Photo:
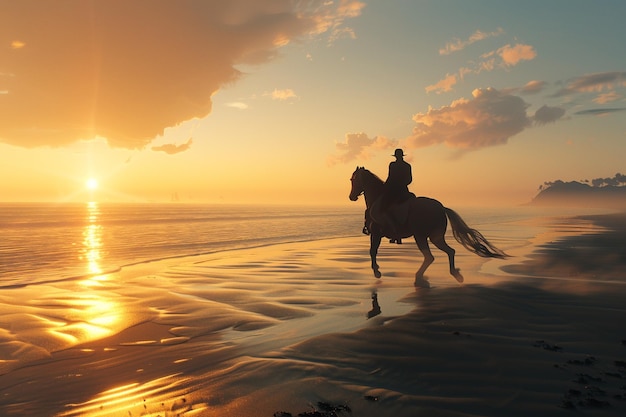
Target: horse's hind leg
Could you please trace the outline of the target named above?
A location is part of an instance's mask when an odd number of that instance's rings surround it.
[[[446,243],[445,238],[443,233],[431,236],[430,240],[436,247],[444,252],[448,255],[450,271],[451,275],[460,283],[464,281],[464,279],[460,272],[458,268],[455,267],[455,260],[454,258],[455,254],[455,250]]]
[[[426,236],[419,236],[414,236],[417,245],[419,249],[422,253],[424,257],[423,263],[418,270],[415,275],[415,279],[414,286],[425,286],[429,287],[428,282],[424,278],[424,274],[426,270],[434,261],[434,257],[431,252],[428,243]]]

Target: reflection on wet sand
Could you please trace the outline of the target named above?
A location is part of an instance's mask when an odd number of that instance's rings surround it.
[[[94,417],[116,415],[133,415],[129,408],[141,415],[169,415],[170,411],[173,415],[196,414],[208,409],[208,405],[201,402],[193,402],[188,394],[187,378],[183,378],[177,373],[152,380],[142,384],[138,383],[132,383],[112,388],[101,393],[96,397],[81,404],[66,404],[71,409],[56,415],[60,417],[87,416]],[[129,407],[129,403],[135,405]],[[145,400],[150,397],[150,401]]]
[[[177,262],[173,267],[154,274],[137,274],[130,270],[108,275],[95,287],[73,286],[72,303],[81,303],[80,325],[99,324],[108,316],[119,330],[105,337],[97,337],[64,351],[53,354],[54,359],[73,358],[60,368],[51,361],[49,367],[39,367],[39,372],[48,374],[46,378],[37,378],[18,371],[13,377],[31,383],[36,380],[40,390],[57,389],[50,380],[62,377],[66,385],[53,406],[46,398],[41,402],[11,391],[12,402],[26,401],[55,410],[55,415],[72,416],[203,414],[207,409],[246,400],[240,394],[242,376],[274,368],[275,359],[258,358],[259,353],[273,355],[307,338],[330,332],[355,330],[367,326],[377,326],[389,320],[390,314],[404,314],[413,308],[412,304],[396,302],[406,293],[405,279],[378,281],[373,289],[371,279],[358,279],[368,267],[357,255],[364,247],[345,249],[345,244],[339,241],[300,244],[294,248],[287,246],[218,254]],[[368,322],[364,316],[379,299],[385,310]],[[328,251],[338,256],[328,257]],[[127,322],[134,318],[134,325]],[[12,386],[24,386],[19,382]]]
[[[98,291],[94,288],[100,286],[102,281],[106,280],[106,275],[101,275],[102,269],[100,264],[103,247],[103,229],[101,223],[101,211],[97,202],[89,202],[86,206],[86,224],[83,231],[83,240],[79,260],[86,263],[87,278],[78,282],[80,289],[72,292],[68,297],[57,301],[73,313],[71,317],[67,317],[67,322],[62,322],[50,329],[50,333],[67,341],[72,344],[98,339],[109,336],[115,332],[123,320],[123,309],[115,300],[114,295],[104,291]]]
[[[381,314],[382,311],[378,301],[378,296],[377,292],[372,292],[372,297],[371,295],[372,301],[372,308],[367,314],[367,318],[369,319]]]

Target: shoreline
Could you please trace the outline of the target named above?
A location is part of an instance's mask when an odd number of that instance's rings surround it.
[[[5,415],[97,416],[134,415],[271,416],[280,412],[293,414],[347,406],[354,416],[411,416],[423,414],[438,416],[570,415],[573,409],[582,414],[618,415],[626,411],[626,366],[625,298],[625,260],[617,256],[597,267],[596,274],[612,271],[610,284],[594,282],[591,261],[581,263],[586,268],[578,280],[563,281],[566,277],[539,278],[550,259],[573,259],[592,242],[605,251],[626,236],[625,214],[590,219],[615,228],[601,233],[594,227],[566,219],[557,229],[583,231],[582,235],[550,240],[547,233],[532,256],[520,256],[521,268],[502,274],[490,274],[497,265],[467,252],[453,242],[467,283],[460,285],[448,274],[446,256],[440,253],[427,273],[432,289],[413,289],[413,275],[422,259],[412,240],[401,246],[384,245],[379,258],[383,278],[377,281],[370,270],[367,237],[350,237],[223,252],[131,267],[110,275],[68,283],[60,288],[49,286],[12,290],[16,303],[5,299],[3,327],[33,346],[46,346],[50,353],[23,345],[5,344],[3,357],[28,354],[29,362],[0,376],[0,412]]]

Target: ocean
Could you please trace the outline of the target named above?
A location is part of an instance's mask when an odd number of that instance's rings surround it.
[[[78,204],[0,203],[0,288],[6,288],[74,279],[116,271],[125,266],[171,258],[212,253],[227,250],[342,237],[362,236],[364,205],[330,207],[298,206],[208,205],[174,204],[107,204],[91,202]],[[478,229],[491,241],[504,249],[518,245],[532,237],[537,231],[523,224],[524,220],[548,214],[545,209],[516,207],[512,208],[454,208],[470,226]],[[456,244],[451,237],[450,243]]]
[[[190,255],[197,255],[232,249],[256,247],[288,242],[294,242],[359,235],[362,224],[363,208],[276,206],[161,204],[106,204],[96,203],[72,204],[2,203],[0,207],[0,283],[3,287],[76,278],[115,271],[128,265]]]

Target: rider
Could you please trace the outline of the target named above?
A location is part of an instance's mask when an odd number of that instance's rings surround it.
[[[389,164],[389,168],[387,180],[385,182],[385,194],[388,200],[387,201],[388,204],[395,203],[400,203],[406,201],[411,195],[408,186],[412,181],[412,169],[410,164],[404,160],[404,154],[402,149],[396,149],[393,156],[397,159]]]
[[[410,164],[404,160],[404,152],[401,148],[395,150],[393,157],[397,159],[389,164],[388,175],[385,185],[385,189],[382,196],[381,207],[382,211],[386,214],[393,229],[395,229],[393,220],[387,212],[389,207],[393,204],[399,204],[404,202],[413,195],[408,189],[408,185],[412,182],[412,169]],[[391,243],[401,244],[401,238],[392,236]]]

